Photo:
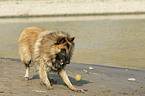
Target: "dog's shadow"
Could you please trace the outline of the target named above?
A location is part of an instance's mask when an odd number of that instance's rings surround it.
[[[35,75],[31,78],[29,80],[41,79],[40,78],[38,74],[36,75]]]
[[[93,83],[91,82],[86,80],[76,81],[75,78],[73,78],[69,76],[68,77],[70,81],[71,81],[73,85],[80,86],[82,86],[86,84]],[[56,81],[57,81],[57,84],[66,85],[60,77],[56,74],[50,74],[51,77]],[[35,75],[31,78],[30,79],[30,80],[39,79],[40,79],[39,75]],[[52,85],[55,85],[55,83],[52,83]]]

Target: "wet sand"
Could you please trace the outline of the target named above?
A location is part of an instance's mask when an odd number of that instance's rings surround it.
[[[56,18],[58,17],[44,18],[26,18],[20,19],[14,18],[16,19],[0,19],[0,57],[20,58],[19,57],[18,50],[17,41],[21,32],[22,32],[24,28],[32,26],[36,26],[44,28],[48,30],[62,30],[70,33],[71,35],[76,37],[75,42],[76,43],[75,48],[74,54],[72,60],[73,63],[96,64],[111,66],[115,66],[124,67],[134,68],[145,69],[145,63],[144,65],[145,59],[145,33],[144,29],[145,23],[145,16],[143,15],[137,15],[131,16],[133,15],[129,16],[104,16],[72,17],[62,17]]]
[[[28,81],[23,80],[23,77],[25,72],[25,68],[24,66],[19,59],[5,58],[0,58],[0,95],[3,96],[144,96],[145,92],[145,82],[144,84],[145,78],[145,71],[143,70],[127,69],[123,68],[111,67],[96,65],[85,64],[81,64],[73,63],[66,67],[67,72],[71,81],[75,87],[84,89],[87,92],[83,93],[77,93],[70,90],[67,87],[64,83],[58,76],[57,74],[51,74],[54,79],[59,83],[55,84],[52,84],[54,88],[53,90],[47,90],[46,86],[41,83],[37,72],[35,66],[31,67],[30,74],[30,80]],[[76,74],[81,74],[82,76],[82,80],[78,82],[77,83],[74,78]],[[137,80],[135,81],[128,81],[128,78],[134,78]],[[93,67],[95,69],[90,70],[89,71],[89,67]]]

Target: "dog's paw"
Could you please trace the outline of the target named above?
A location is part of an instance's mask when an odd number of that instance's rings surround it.
[[[86,92],[82,89],[79,89],[77,90],[72,90],[79,93],[83,93]]]
[[[48,87],[47,85],[47,89],[49,90],[53,90],[53,87],[51,86]]]
[[[86,92],[82,89],[80,89],[78,90],[76,91],[82,93]]]

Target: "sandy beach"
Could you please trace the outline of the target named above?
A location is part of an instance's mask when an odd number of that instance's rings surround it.
[[[0,40],[1,45],[0,46],[0,96],[145,96],[145,77],[144,54],[144,35],[144,20],[145,6],[145,0],[62,0],[35,0],[16,0],[12,1],[8,0],[0,0],[0,23],[1,27]],[[30,81],[25,81],[23,77],[25,72],[25,68],[20,59],[15,58],[19,58],[18,51],[17,41],[21,31],[26,27],[32,26],[37,26],[46,28],[51,29],[59,29],[72,32],[73,35],[79,38],[75,41],[77,41],[76,52],[74,55],[73,63],[67,66],[66,69],[69,76],[70,80],[75,87],[85,90],[85,93],[78,93],[71,91],[59,77],[55,72],[51,74],[54,79],[59,83],[56,84],[52,84],[54,88],[53,90],[47,90],[46,86],[42,84],[35,66],[32,66],[30,72]],[[65,16],[88,15],[105,15],[105,19],[101,17],[86,17],[80,17],[76,17],[72,19],[63,17],[57,18],[51,16]],[[99,41],[95,42],[97,47],[93,50],[94,43],[88,43],[87,38],[85,41],[83,37],[90,38],[88,32],[93,32],[89,34],[98,33],[93,41]],[[140,14],[132,18],[128,15],[126,19],[120,15],[120,17],[116,16],[107,17],[106,14],[131,14]],[[76,74],[81,74],[82,80],[78,82],[74,79]],[[50,16],[50,18],[30,18],[22,18],[21,20],[19,17],[32,17],[30,16],[40,17]],[[12,18],[10,17],[17,17],[20,19]],[[75,32],[80,32],[79,34],[75,34]],[[96,53],[96,49],[101,49],[99,50]],[[89,49],[89,47],[91,51],[85,51]],[[91,58],[89,62],[88,57]],[[137,69],[131,69],[133,68],[139,68]],[[117,39],[119,42],[116,43]],[[82,41],[84,42],[82,45]],[[92,69],[88,69],[91,67]]]
[[[128,69],[116,67],[111,67],[96,65],[79,64],[75,63],[69,65],[66,69],[70,79],[72,83],[75,87],[84,89],[87,92],[83,93],[77,93],[70,90],[67,87],[64,83],[58,76],[57,74],[51,74],[54,79],[57,80],[57,84],[52,84],[54,88],[53,90],[47,90],[46,86],[42,84],[40,80],[37,72],[35,66],[31,67],[30,76],[30,80],[28,81],[23,80],[23,75],[24,77],[25,70],[24,66],[19,59],[5,58],[0,58],[0,95],[3,96],[144,96],[145,94],[145,85],[144,80],[145,82],[145,71],[143,70]],[[81,74],[82,76],[82,80],[78,82],[77,83],[74,78],[76,74]],[[94,69],[89,69],[89,67],[91,67]]]
[[[18,17],[38,16],[58,16],[75,15],[73,16],[82,15],[91,15],[116,14],[135,14],[133,13],[140,14],[144,14],[145,10],[145,1],[143,0],[35,0],[14,0],[10,0],[8,1],[4,1],[0,2],[0,17]]]

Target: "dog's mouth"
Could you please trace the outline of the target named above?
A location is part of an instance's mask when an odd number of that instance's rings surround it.
[[[57,55],[56,58],[52,59],[52,65],[53,63],[52,70],[57,72],[64,68],[66,65],[67,64],[69,64],[69,59],[68,61],[66,57],[61,55]]]
[[[60,59],[60,65],[63,65],[64,63],[63,59]]]

